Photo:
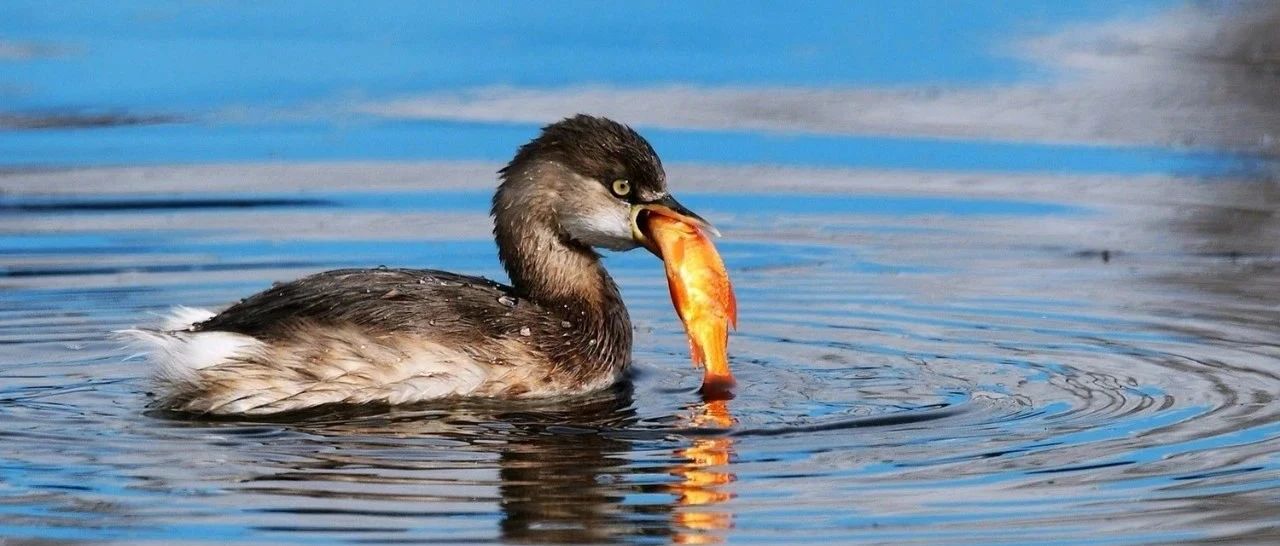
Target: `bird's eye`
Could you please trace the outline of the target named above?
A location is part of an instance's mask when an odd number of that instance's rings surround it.
[[[612,192],[619,197],[624,197],[630,194],[631,190],[631,185],[629,181],[624,179],[614,180],[612,184]]]

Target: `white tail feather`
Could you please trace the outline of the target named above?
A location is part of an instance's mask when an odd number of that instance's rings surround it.
[[[183,306],[178,306],[171,309],[169,314],[165,316],[161,328],[166,331],[186,330],[197,323],[205,321],[216,316],[216,313],[206,309]]]
[[[262,342],[250,336],[222,331],[198,332],[186,331],[194,324],[215,316],[213,312],[200,308],[178,307],[165,317],[160,330],[140,329],[128,329],[115,332],[136,347],[148,354],[155,367],[156,378],[163,383],[193,383],[199,380],[197,371],[249,354],[263,346]]]

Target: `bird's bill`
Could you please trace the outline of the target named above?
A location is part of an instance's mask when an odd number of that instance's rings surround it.
[[[631,226],[633,238],[656,256],[662,258],[661,252],[648,229],[648,224],[643,217],[648,214],[658,214],[681,221],[711,235],[719,237],[720,233],[706,220],[688,209],[668,194],[660,200],[633,205],[631,209]]]

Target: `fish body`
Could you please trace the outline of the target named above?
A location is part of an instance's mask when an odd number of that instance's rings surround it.
[[[734,381],[727,360],[728,330],[736,327],[737,317],[736,301],[728,275],[722,260],[708,236],[695,226],[680,220],[659,214],[652,214],[647,219],[650,237],[656,244],[663,259],[672,301],[689,339],[691,356],[694,364],[704,368],[704,390],[732,387]]]

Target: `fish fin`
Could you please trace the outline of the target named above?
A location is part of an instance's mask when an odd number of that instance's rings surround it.
[[[706,361],[706,355],[701,345],[697,342],[696,342],[692,336],[689,336],[689,343],[691,358],[696,367],[705,367]]]
[[[725,280],[725,287],[723,304],[730,328],[737,330],[737,317],[738,319],[736,296],[726,275]]]

